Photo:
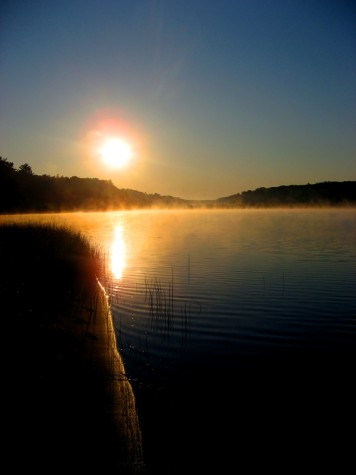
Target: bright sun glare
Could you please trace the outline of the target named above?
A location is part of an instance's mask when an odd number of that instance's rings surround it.
[[[120,138],[110,138],[112,139],[107,139],[99,149],[99,153],[101,156],[104,163],[108,166],[114,168],[121,168],[127,166],[133,156],[132,146]]]

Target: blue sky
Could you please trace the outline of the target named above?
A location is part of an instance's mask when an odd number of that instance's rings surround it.
[[[119,1],[109,0],[36,1],[4,0],[0,7],[0,153],[16,166],[28,162],[36,174],[93,177],[112,180],[118,187],[187,198],[212,199],[259,187],[356,179],[355,98],[356,43],[355,38],[356,2],[343,0],[229,0],[164,0]],[[105,167],[94,149],[93,137],[121,136],[133,146],[134,158],[126,169],[116,170]]]

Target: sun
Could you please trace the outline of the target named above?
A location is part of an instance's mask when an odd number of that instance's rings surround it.
[[[123,139],[117,137],[108,139],[103,143],[99,149],[99,153],[104,163],[108,166],[112,168],[122,168],[128,165],[133,156],[133,151],[131,145]]]

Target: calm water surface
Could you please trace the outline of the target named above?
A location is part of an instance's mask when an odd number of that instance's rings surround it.
[[[331,410],[329,397],[338,387],[339,400],[334,397],[332,406],[346,404],[355,355],[356,319],[356,212],[352,210],[139,211],[26,216],[27,219],[61,222],[80,230],[105,251],[110,271],[105,283],[110,299],[119,348],[137,396],[138,408],[152,473],[183,473],[187,465],[198,467],[194,473],[203,473],[204,467],[215,468],[217,473],[233,473],[243,463],[257,464],[256,453],[273,464],[278,458],[273,447],[282,447],[286,458],[295,457],[300,448],[296,434],[302,432],[303,454],[315,452],[317,442],[324,449],[330,439],[324,436],[338,421]]]

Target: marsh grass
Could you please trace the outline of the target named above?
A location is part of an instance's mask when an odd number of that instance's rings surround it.
[[[46,314],[49,319],[59,310],[71,305],[84,292],[89,292],[95,296],[97,279],[103,275],[104,263],[99,249],[93,247],[85,236],[68,228],[58,226],[50,224],[0,224],[0,260],[1,264],[0,289],[3,310],[21,313]]]
[[[145,281],[145,301],[148,307],[148,311],[151,328],[153,328],[165,335],[169,335],[170,330],[172,330],[174,322],[174,308],[173,285],[173,278],[168,283],[167,289],[164,288],[157,277],[150,281],[146,278]]]
[[[184,362],[189,351],[189,338],[192,321],[201,314],[201,304],[191,300],[176,293],[173,267],[169,279],[163,280],[157,276],[144,276],[144,281],[135,285],[135,302],[140,302],[138,311],[127,302],[124,288],[111,283],[111,304],[114,309],[114,326],[120,353],[123,357],[130,381],[142,392],[142,388],[148,386],[163,389],[170,374],[174,370],[172,365],[180,364],[178,354]],[[135,328],[133,333],[131,328],[132,324]]]
[[[17,365],[22,358],[27,364],[23,369],[24,379],[28,377],[31,384],[31,373],[26,369],[32,367],[34,378],[48,379],[57,366],[59,355],[78,353],[81,346],[88,337],[88,326],[95,322],[99,296],[97,281],[103,271],[101,258],[99,250],[92,247],[84,236],[69,229],[49,224],[15,224],[0,224],[0,306],[4,332],[13,342],[13,364]],[[84,310],[89,319],[84,319],[80,316]],[[71,347],[76,338],[75,347]]]

